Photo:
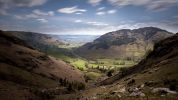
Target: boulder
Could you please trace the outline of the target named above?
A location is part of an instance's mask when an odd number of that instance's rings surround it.
[[[144,97],[146,95],[140,91],[135,91],[137,92],[133,92],[128,96],[135,96],[133,97],[138,96]]]
[[[162,94],[160,95],[169,93],[172,94],[176,94],[177,92],[176,91],[172,91],[168,88],[164,88],[158,87],[160,88],[154,88],[152,91],[152,93],[159,93]]]

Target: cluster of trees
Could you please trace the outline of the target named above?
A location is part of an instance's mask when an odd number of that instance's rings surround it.
[[[68,90],[71,91],[81,90],[85,89],[85,84],[80,82],[75,81],[71,82],[69,82],[66,78],[64,79],[60,78],[62,79],[59,79],[60,86],[61,85],[67,87]]]
[[[114,71],[114,69],[111,69],[111,65],[110,67],[102,66],[100,68],[99,64],[96,68],[96,69],[102,71],[100,72],[106,73],[107,76],[110,77],[113,75]]]
[[[106,73],[107,72],[109,68],[105,66],[99,66],[99,65],[94,69],[96,69],[104,73]]]

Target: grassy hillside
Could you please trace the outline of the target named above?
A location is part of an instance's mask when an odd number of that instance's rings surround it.
[[[155,43],[163,39],[172,35],[173,34],[169,32],[158,28],[150,27],[146,27],[144,28],[136,29],[132,30],[126,29],[116,31],[107,33],[103,35],[97,39],[90,43],[88,43],[85,45],[77,49],[76,50],[75,52],[81,56],[88,59],[127,59],[138,60],[142,59],[145,54],[150,50],[152,50],[154,43]]]
[[[161,41],[156,44],[155,43],[154,50],[148,54],[148,56],[135,66],[127,69],[115,76],[113,77],[115,78],[111,78],[112,81],[119,79],[128,75],[139,72],[145,70],[147,70],[158,67],[167,66],[167,68],[170,68],[170,70],[175,69],[176,68],[171,68],[172,67],[176,67],[175,65],[177,62],[177,52],[178,54],[177,50],[178,44],[177,44],[178,39],[178,35],[177,34],[173,36]],[[105,83],[103,80],[103,84],[108,83],[110,79],[106,80]],[[170,66],[167,65],[169,65],[170,63]],[[164,65],[165,63],[166,65]]]
[[[10,34],[7,34],[7,32],[0,31],[0,84],[1,82],[0,88],[1,88],[0,92],[0,96],[3,100],[7,99],[6,96],[14,95],[14,98],[8,97],[9,99],[7,100],[23,100],[32,99],[36,100],[45,99],[51,98],[54,94],[58,94],[67,93],[74,89],[76,90],[85,88],[84,87],[85,81],[82,73],[78,70],[72,67],[61,60],[56,60],[56,59],[34,49],[23,41],[16,37]]]

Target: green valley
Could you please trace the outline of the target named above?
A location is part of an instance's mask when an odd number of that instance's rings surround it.
[[[178,10],[178,0],[0,0],[0,100],[178,100]]]

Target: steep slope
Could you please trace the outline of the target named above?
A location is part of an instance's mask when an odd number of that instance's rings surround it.
[[[60,88],[64,86],[65,87],[70,84],[70,85],[77,84],[75,88],[83,88],[84,82],[83,74],[80,71],[73,68],[64,62],[60,60],[57,60],[51,57],[47,56],[47,55],[36,50],[29,46],[23,41],[16,37],[10,34],[7,34],[7,32],[0,31],[0,98],[3,100],[22,100],[33,99],[37,100],[42,98],[40,97],[43,97],[50,96],[41,91],[44,91],[44,89],[56,89],[56,91],[59,87],[59,93],[61,93]]]
[[[51,37],[50,35],[46,34],[37,33],[31,32],[15,31],[7,31],[6,33],[19,38],[22,40],[23,40],[31,46],[35,48],[36,49],[43,51],[44,51],[53,47],[56,47],[60,45],[64,45],[64,42],[61,41],[57,39]]]
[[[76,52],[83,57],[91,59],[106,58],[112,58],[133,59],[139,59],[143,57],[147,51],[151,50],[153,48],[153,44],[163,39],[172,35],[172,33],[166,31],[158,28],[150,27],[146,27],[144,28],[136,29],[132,30],[126,29],[116,31],[105,34],[100,37],[92,42],[85,45],[77,49]]]
[[[56,36],[54,37],[53,35],[38,33],[31,32],[15,31],[6,31],[6,34],[8,34],[19,38],[24,41],[29,45],[34,48],[40,51],[50,55],[58,58],[58,55],[60,55],[62,59],[64,55],[65,56],[75,57],[75,54],[72,53],[71,50],[63,48],[60,47],[64,46],[68,45],[67,44]]]
[[[72,98],[77,98],[93,100],[178,100],[178,47],[178,34],[174,35],[161,41],[155,44],[154,49],[148,56],[137,65],[132,67],[131,68],[120,71],[117,75],[111,77],[101,82],[97,85],[101,85],[90,89],[86,90],[83,92],[75,95],[71,95]],[[71,98],[66,98],[69,99]]]
[[[149,70],[160,67],[160,69],[166,68],[164,69],[170,69],[172,71],[176,71],[177,69],[178,55],[178,34],[177,34],[173,36],[163,40],[155,44],[154,49],[151,53],[137,65],[125,70],[122,72],[100,83],[103,84],[108,84],[112,83],[117,80],[131,74],[137,73],[145,70]],[[169,73],[169,70],[167,70],[167,73]],[[162,75],[164,77],[163,73],[159,75]],[[175,72],[174,74],[176,74]]]

